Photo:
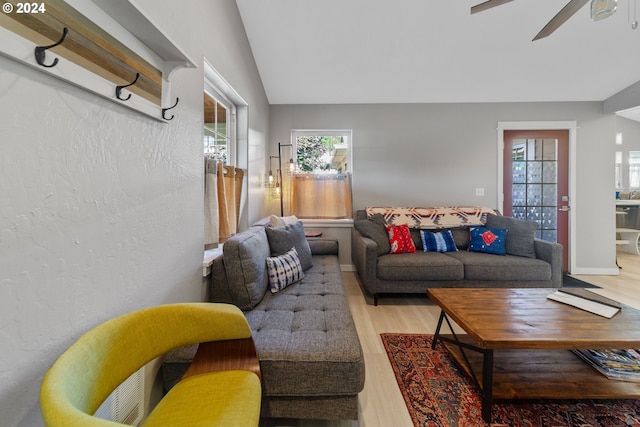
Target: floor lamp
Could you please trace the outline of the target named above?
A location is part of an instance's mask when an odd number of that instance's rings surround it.
[[[284,144],[278,143],[278,170],[281,186],[283,186],[282,165],[282,152],[281,154],[282,147],[293,147],[293,144]],[[284,216],[283,196],[283,192],[281,188],[280,195],[280,217]],[[289,168],[288,170],[291,175],[295,170],[295,164],[292,156],[289,161]]]

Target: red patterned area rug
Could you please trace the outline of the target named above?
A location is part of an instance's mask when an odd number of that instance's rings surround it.
[[[481,418],[481,401],[479,389],[456,364],[440,343],[435,350],[431,349],[433,335],[411,334],[380,334],[395,374],[399,386],[415,427],[461,427],[488,426]],[[543,401],[518,401],[493,403],[491,427],[505,426],[517,427],[617,427],[640,426],[640,400],[547,400]]]

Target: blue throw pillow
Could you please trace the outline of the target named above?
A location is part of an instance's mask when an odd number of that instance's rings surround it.
[[[470,227],[470,238],[469,251],[501,255],[506,255],[506,246],[505,246],[507,230],[482,227]]]
[[[423,246],[423,250],[426,252],[455,252],[457,249],[451,231],[447,230],[435,233],[424,230],[421,230],[421,235]]]

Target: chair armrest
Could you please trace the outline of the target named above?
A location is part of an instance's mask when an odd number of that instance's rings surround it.
[[[376,273],[377,263],[377,245],[374,240],[364,236],[358,232],[354,227],[351,234],[352,240],[352,260],[361,279],[365,288],[370,292],[376,294],[377,275]]]
[[[534,245],[536,258],[546,261],[551,265],[551,278],[553,287],[559,288],[562,286],[563,262],[563,249],[562,245],[538,239],[534,239]]]
[[[182,378],[184,379],[190,376],[204,373],[231,370],[244,370],[253,372],[261,379],[260,367],[254,342],[252,338],[230,340],[214,341],[200,343],[194,358],[191,364]]]

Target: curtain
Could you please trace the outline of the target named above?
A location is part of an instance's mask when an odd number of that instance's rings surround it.
[[[297,174],[292,177],[292,191],[290,207],[291,213],[299,218],[336,219],[352,218],[352,203],[350,174],[317,174]]]
[[[217,170],[218,174],[217,185],[219,202],[218,207],[220,223],[219,226],[219,241],[223,242],[233,235],[237,232],[237,225],[239,218],[242,189],[242,185],[244,174],[242,169],[231,166],[226,166],[219,162]]]
[[[242,196],[242,188],[244,173],[242,169],[231,166],[227,166],[212,159],[207,159],[205,175],[205,245],[215,244],[223,242],[236,233],[240,212],[240,204]]]

